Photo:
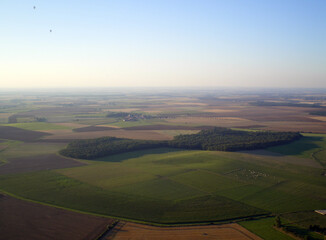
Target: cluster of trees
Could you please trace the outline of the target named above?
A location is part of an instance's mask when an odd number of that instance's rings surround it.
[[[70,157],[84,159],[93,159],[107,156],[115,154],[139,150],[163,147],[167,147],[167,141],[162,141],[140,140],[124,139],[112,137],[101,137],[101,138],[85,140],[77,140],[72,142],[68,144],[67,148],[60,151],[60,154]]]
[[[318,225],[310,225],[309,228],[310,231],[318,232],[324,235],[326,235],[326,228],[324,227],[322,227]]]
[[[123,118],[127,120],[134,120],[145,119],[149,119],[153,117],[150,115],[138,113],[131,112],[133,113],[123,112],[108,112],[106,116],[106,117],[111,118]]]
[[[8,123],[17,123],[18,121],[17,120],[17,116],[16,115],[12,115],[8,117]]]
[[[203,130],[197,134],[181,135],[176,136],[173,140],[169,141],[137,140],[116,138],[114,137],[105,137],[87,140],[77,140],[69,144],[66,149],[60,150],[62,155],[75,158],[88,159],[93,159],[110,155],[131,151],[164,147],[169,147],[187,149],[207,150],[230,151],[248,150],[264,148],[290,142],[301,137],[300,133],[286,132],[271,132],[267,131],[261,132],[256,132],[238,131],[225,128],[214,128],[209,130]]]
[[[130,114],[126,112],[108,112],[106,116],[106,117],[111,118],[123,118],[128,116]]]
[[[210,150],[217,151],[230,151],[249,150],[265,148],[273,146],[290,142],[297,139],[301,137],[300,133],[290,132],[275,132],[265,131],[253,132],[233,130],[225,128],[216,128],[211,129],[207,130],[203,130],[197,134],[183,135],[178,135],[170,142],[170,146],[179,148],[192,149]]]
[[[326,111],[314,111],[312,112],[308,113],[311,115],[323,116],[326,116]]]
[[[276,216],[274,226],[283,230],[284,231],[294,235],[295,236],[301,239],[308,240],[312,240],[316,238],[314,238],[310,236],[308,230],[292,226],[283,225],[281,221],[280,216]],[[310,225],[309,227],[309,231],[314,232],[318,232],[325,235],[326,233],[326,228],[321,227],[318,225]]]
[[[18,123],[18,118],[30,118],[34,117],[34,119],[30,119],[30,122],[33,122],[33,120],[37,122],[47,122],[47,119],[44,117],[36,117],[32,115],[21,115],[15,114],[8,117],[8,123]]]
[[[34,118],[36,122],[47,122],[47,119],[44,117],[36,117]]]
[[[291,234],[300,239],[309,240],[314,240],[315,238],[309,235],[309,231],[308,230],[293,226],[282,225],[281,228],[284,231]]]

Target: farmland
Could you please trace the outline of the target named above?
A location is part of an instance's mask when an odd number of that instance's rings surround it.
[[[75,240],[86,239],[96,239],[106,228],[114,220],[101,217],[92,216],[88,215],[51,207],[38,204],[21,200],[5,195],[0,195],[0,207],[1,211],[0,218],[1,234],[0,239],[13,239],[11,240],[28,239],[40,240],[47,239]]]
[[[126,239],[143,240],[144,238],[154,240],[159,240],[164,239],[171,240],[175,239],[186,240],[194,240],[217,239],[228,239],[259,240],[261,239],[250,232],[244,228],[237,224],[226,224],[215,226],[206,226],[184,227],[163,228],[150,226],[146,226],[138,224],[132,223],[122,223],[117,227],[119,231],[113,231],[105,240],[124,240]]]
[[[49,95],[21,97],[21,102],[12,104],[12,99],[20,96],[4,95],[0,97],[3,110],[0,127],[0,191],[21,199],[18,205],[28,200],[34,201],[33,205],[46,204],[93,215],[100,215],[104,218],[138,222],[138,224],[128,222],[121,228],[127,231],[117,232],[113,239],[127,239],[129,233],[142,229],[143,233],[154,238],[162,234],[159,228],[140,225],[143,223],[170,226],[182,225],[195,224],[220,224],[236,221],[263,239],[291,239],[287,235],[273,228],[275,214],[279,214],[284,222],[306,229],[312,224],[321,224],[320,220],[310,215],[314,209],[326,209],[326,122],[309,113],[317,110],[307,105],[292,106],[280,105],[253,106],[252,102],[260,100],[263,96],[233,95],[229,99],[221,93],[216,97],[208,97],[204,94],[176,94],[172,96],[133,93],[128,95],[105,94],[107,95]],[[208,131],[216,127],[230,127],[234,131],[246,131],[253,136],[260,131],[300,132],[301,138],[289,143],[257,150],[236,151],[232,152],[196,150],[167,146],[120,153],[87,160],[66,157],[59,154],[72,140],[91,139],[102,137],[112,137],[148,141],[171,141],[176,135],[195,136],[202,130]],[[195,227],[189,230],[182,227],[178,230],[180,236],[196,235],[218,237],[224,225],[215,225],[211,227]],[[233,232],[225,232],[235,239],[248,239]],[[305,222],[300,225],[295,222],[306,213]],[[17,122],[9,123],[12,115]],[[24,108],[24,101],[28,101],[28,107]],[[15,199],[8,196],[3,199]],[[40,207],[40,211],[47,211]]]
[[[263,160],[264,156],[256,156],[253,160],[249,153],[238,153],[195,151],[176,151],[172,149],[163,149],[155,152],[151,150],[131,153],[127,157],[118,155],[113,158],[100,159],[87,165],[59,170],[28,172],[21,174],[13,174],[1,176],[0,188],[26,198],[84,211],[129,219],[136,219],[141,221],[162,223],[187,222],[203,222],[216,221],[264,214],[272,212],[299,211],[325,207],[326,190],[324,184],[325,178],[320,174],[321,168],[301,166],[282,162],[278,157],[270,157],[268,162]],[[44,195],[46,188],[50,192]],[[13,158],[12,163],[16,164]]]

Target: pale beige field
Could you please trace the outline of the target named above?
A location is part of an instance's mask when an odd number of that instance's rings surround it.
[[[160,227],[148,226],[129,222],[124,225],[123,224],[115,226],[117,227],[105,240],[206,240],[210,239],[229,240],[260,240],[261,238],[250,232],[244,228],[239,225],[234,223],[230,224],[203,226],[175,227]]]
[[[265,130],[282,131],[298,131],[303,132],[322,133],[326,133],[326,122],[307,122],[287,121],[274,121],[272,122],[264,122],[263,124],[267,126]]]
[[[309,118],[317,120],[321,121],[326,122],[326,116],[314,116]]]

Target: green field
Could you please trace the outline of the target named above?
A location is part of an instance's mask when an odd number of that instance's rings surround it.
[[[257,235],[266,240],[293,240],[293,238],[273,228],[273,225],[275,221],[274,218],[264,218],[266,219],[255,220],[240,222],[240,226],[241,225]]]
[[[286,155],[291,155],[299,157],[308,158],[312,158],[313,160],[313,153],[315,153],[321,150],[325,150],[326,148],[326,134],[302,134],[304,137],[299,140],[289,144],[269,148],[268,150]],[[323,153],[323,157],[326,157],[325,153]]]
[[[7,148],[1,152],[0,156],[7,159],[8,158],[12,158],[25,157],[29,156],[47,154],[52,153],[56,153],[66,145],[67,144],[59,143],[25,143],[17,141],[9,141],[4,143],[4,144],[8,144]]]
[[[3,99],[2,105],[1,126],[10,126],[33,131],[48,131],[52,134],[58,133],[60,139],[56,142],[49,139],[35,139],[13,138],[25,135],[23,130],[15,136],[2,135],[11,139],[20,139],[21,141],[0,140],[0,191],[22,198],[75,210],[91,213],[150,223],[169,224],[217,223],[239,221],[242,225],[265,239],[290,239],[290,237],[273,228],[274,215],[279,214],[284,224],[306,230],[312,224],[325,225],[321,216],[314,214],[313,209],[326,209],[326,134],[306,134],[298,140],[291,143],[256,151],[230,152],[191,150],[184,145],[179,148],[160,148],[122,153],[92,160],[75,160],[55,155],[69,144],[64,138],[66,133],[73,133],[73,128],[82,128],[78,124],[89,126],[103,125],[124,128],[132,127],[140,133],[149,125],[171,125],[171,129],[183,129],[175,126],[213,126],[228,127],[239,130],[254,132],[253,127],[268,129],[275,126],[275,120],[279,121],[281,132],[287,124],[293,124],[292,131],[309,132],[323,132],[323,123],[317,120],[314,127],[305,112],[283,108],[279,117],[277,108],[257,108],[246,105],[251,101],[247,98],[223,101],[223,96],[209,97],[199,94],[197,99],[187,94],[172,98],[170,94],[162,96],[137,94],[133,95],[109,93],[73,96],[69,95],[31,96],[29,100],[22,96],[21,101],[14,96],[9,99]],[[120,117],[107,117],[107,113],[112,111],[137,113],[151,115],[155,118],[125,121]],[[158,133],[167,138],[181,134],[195,134],[197,130],[171,130],[167,127],[153,126],[151,132]],[[6,124],[9,117],[16,114],[18,123]],[[197,149],[218,149],[221,144],[215,141],[210,148]],[[48,122],[30,122],[37,120],[36,116],[45,117]],[[207,135],[202,135],[203,143],[208,139]],[[87,137],[88,132],[82,132],[82,138]],[[96,143],[94,149],[100,149],[100,144]],[[229,141],[235,143],[238,137]],[[221,135],[230,137],[228,132]],[[119,130],[126,132],[133,129]],[[164,146],[177,147],[172,145],[159,145]]]
[[[286,220],[287,225],[288,224],[297,225],[304,228],[309,228],[310,225],[318,225],[321,227],[326,228],[326,217],[313,211],[302,211],[304,212],[300,212],[286,213],[281,215],[282,219]]]
[[[321,173],[323,168],[303,166],[283,161],[286,157],[270,157],[255,155],[247,153],[179,150],[175,149],[164,148],[131,152],[85,162],[90,164],[80,167],[0,176],[0,189],[25,198],[78,210],[117,217],[157,223],[182,223],[216,221],[269,213],[282,213],[326,208],[326,178]],[[0,155],[9,159],[15,155],[19,157],[47,152],[57,152],[63,144],[44,143],[42,147],[35,143],[17,143],[2,151]],[[299,162],[301,158],[293,158]]]

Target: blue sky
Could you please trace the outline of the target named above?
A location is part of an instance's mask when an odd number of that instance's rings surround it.
[[[0,5],[0,82],[3,87],[79,87],[170,86],[181,87],[185,86],[224,87],[326,87],[326,0],[321,0],[214,0],[149,0],[145,1],[117,0],[96,0],[92,1],[78,0],[58,1],[40,0],[23,1],[13,0],[1,0]]]

